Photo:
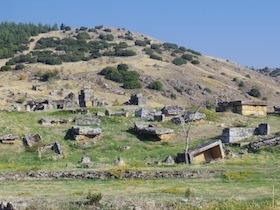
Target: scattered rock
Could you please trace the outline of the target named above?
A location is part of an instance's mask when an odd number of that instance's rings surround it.
[[[174,164],[175,162],[176,161],[172,158],[173,157],[169,155],[168,158],[167,156],[163,162],[164,163],[170,165]]]
[[[62,152],[60,144],[58,142],[54,142],[54,143],[43,146],[38,148],[38,155],[40,159],[46,159],[44,158],[54,160],[61,158],[65,157],[64,156]],[[44,157],[43,156],[45,152],[48,152],[51,151],[56,155],[49,155],[48,153],[48,156]]]
[[[101,122],[102,121],[98,118],[91,118],[89,117],[85,118],[80,117],[75,119],[75,123],[79,125],[85,125],[96,124],[100,124]]]
[[[74,119],[66,118],[55,118],[49,117],[45,117],[41,119],[40,122],[43,125],[55,125],[66,124],[74,121],[72,120]]]
[[[118,159],[114,161],[114,165],[117,166],[125,166],[126,165],[124,161],[120,156]]]

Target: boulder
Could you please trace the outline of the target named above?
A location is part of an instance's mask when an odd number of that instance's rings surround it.
[[[103,131],[99,128],[95,128],[86,126],[75,126],[71,128],[74,134],[74,139],[78,141],[82,141],[87,140],[94,139],[99,136],[102,132]]]
[[[203,113],[198,112],[194,113],[190,111],[187,111],[183,113],[182,117],[183,117],[185,122],[189,122],[193,121],[194,122],[199,121],[206,118],[206,115]]]
[[[175,160],[171,157],[173,156],[168,155],[170,156],[166,157],[164,161],[163,162],[163,163],[171,165],[175,163]]]

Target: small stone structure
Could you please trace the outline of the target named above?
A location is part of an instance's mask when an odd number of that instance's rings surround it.
[[[160,111],[162,111],[162,115],[163,114],[166,116],[173,116],[182,115],[184,113],[185,109],[183,107],[177,106],[166,106]]]
[[[83,141],[96,139],[102,132],[103,131],[99,128],[95,128],[87,126],[74,126],[73,125],[72,130],[74,134],[74,139],[78,141]]]
[[[139,134],[142,135],[146,135],[151,137],[155,140],[170,140],[174,131],[173,129],[168,128],[164,128],[156,127],[147,122],[135,122],[135,124],[134,131]]]
[[[206,115],[202,113],[198,112],[195,113],[191,111],[185,111],[182,115],[172,118],[171,121],[176,124],[181,124],[185,122],[193,122],[195,123],[201,121],[201,120],[206,118]]]
[[[72,120],[74,119],[68,118],[57,118],[49,117],[46,117],[42,118],[39,122],[43,125],[57,125],[66,124],[74,121]]]
[[[280,144],[280,135],[270,138],[266,139],[261,139],[257,141],[250,142],[249,146],[248,147],[249,151],[255,151],[260,148],[272,147],[279,146]]]
[[[223,129],[221,138],[223,143],[232,143],[237,142],[240,140],[251,137],[255,135],[269,135],[270,131],[270,127],[269,124],[258,124],[260,125],[256,128],[247,128],[241,127],[225,128]]]
[[[139,94],[135,94],[131,95],[130,100],[123,105],[133,105],[142,106],[146,106],[146,99],[144,98],[142,93],[137,93]]]
[[[267,114],[267,103],[262,101],[231,101],[229,102],[219,102],[216,111],[219,112],[224,112],[229,111],[247,116],[251,115],[260,116],[266,116]]]
[[[48,157],[43,157],[49,159],[54,159],[63,158],[64,156],[62,152],[60,144],[57,142],[53,142],[55,143],[50,144],[40,147],[38,147],[38,155],[40,159],[42,159],[44,154],[50,152],[50,151],[54,153],[56,155],[50,154],[52,155],[45,155]]]
[[[23,138],[23,142],[27,145],[25,146],[31,147],[36,143],[41,142],[42,140],[39,134],[26,134]]]
[[[144,120],[154,120],[154,117],[156,113],[156,110],[154,109],[140,108],[136,110],[135,111],[135,117],[139,117]]]
[[[197,146],[190,148],[187,153],[187,157],[188,163],[201,164],[199,163],[210,162],[219,159],[223,159],[225,156],[222,143],[221,140],[213,139],[215,140],[210,140]],[[178,153],[176,158],[176,162],[179,163],[185,163],[185,152],[183,151],[179,153]]]
[[[10,203],[9,202],[5,205],[2,201],[0,204],[0,210],[16,210],[16,208],[14,208],[14,206]]]
[[[90,85],[86,85],[85,84],[84,89],[80,90],[79,92],[78,99],[80,108],[81,107],[91,107],[93,106],[94,96],[93,91],[92,93],[91,87]]]
[[[80,117],[75,119],[75,123],[78,125],[85,125],[96,124],[100,124],[101,122],[102,121],[98,118],[88,117],[84,118],[86,117]]]
[[[37,99],[35,100],[31,100],[26,102],[26,111],[34,111],[51,110],[52,108],[52,106],[50,102],[48,101],[50,100],[44,99]]]
[[[3,144],[14,144],[16,140],[17,138],[18,140],[18,136],[10,134],[5,134],[7,135],[0,135],[0,142]]]

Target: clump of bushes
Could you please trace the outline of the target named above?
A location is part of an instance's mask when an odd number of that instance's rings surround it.
[[[155,81],[153,82],[152,82],[147,86],[149,89],[160,90],[158,91],[162,90],[163,86],[163,84],[159,81]]]
[[[178,65],[182,65],[187,63],[187,62],[184,58],[180,57],[179,58],[175,58],[172,62],[173,64]]]
[[[3,71],[8,71],[12,69],[10,65],[4,65],[6,66],[2,66],[0,70]]]
[[[88,199],[88,204],[91,205],[96,205],[96,206],[100,205],[100,202],[102,198],[102,194],[100,193],[93,193],[89,191],[86,197],[87,201]]]
[[[98,38],[105,41],[113,41],[114,40],[114,36],[111,34],[100,34]]]
[[[162,61],[163,60],[162,57],[155,55],[156,54],[151,54],[150,57],[152,59],[158,60]]]
[[[100,73],[100,74],[105,76],[105,78],[116,82],[119,83],[123,83],[123,88],[128,89],[134,89],[141,88],[141,84],[139,81],[140,76],[138,72],[134,71],[128,71],[128,66],[125,64],[120,64],[116,67],[118,68],[112,67],[107,67],[103,69]]]
[[[252,88],[248,93],[249,95],[257,98],[261,97],[261,93],[259,89],[257,88]]]
[[[25,68],[24,64],[18,64],[15,66],[15,70],[21,70]]]
[[[53,81],[58,79],[60,78],[59,74],[60,73],[56,70],[52,71],[48,71],[42,74],[40,78],[41,81],[45,81],[45,82],[49,81]]]
[[[196,65],[200,64],[199,60],[195,60],[191,61],[192,64]]]

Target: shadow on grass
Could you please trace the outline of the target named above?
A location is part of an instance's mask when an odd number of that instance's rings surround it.
[[[136,131],[132,128],[125,131],[136,136],[140,141],[147,142],[153,142],[160,141],[159,139],[154,136],[146,134],[135,132]]]

